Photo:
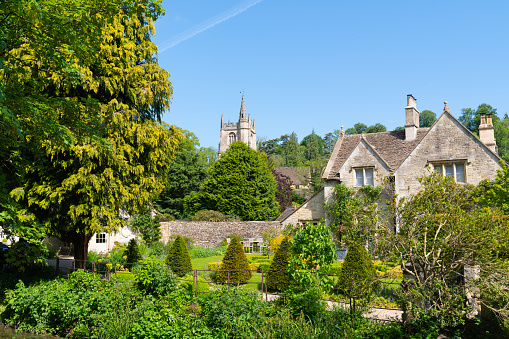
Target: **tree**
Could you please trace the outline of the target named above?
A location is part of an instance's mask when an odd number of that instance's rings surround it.
[[[278,216],[278,205],[276,199],[276,182],[269,169],[267,163],[261,155],[242,142],[233,142],[228,149],[209,169],[209,176],[205,181],[202,192],[186,197],[184,202],[186,214],[191,215],[203,209],[215,210],[227,215],[238,216],[245,220],[270,220]]]
[[[166,263],[177,276],[182,277],[192,270],[192,266],[191,259],[187,246],[182,237],[178,235],[172,245],[171,249],[170,249],[165,261]]]
[[[324,148],[323,146],[324,152],[324,156],[329,157],[333,150],[335,144],[339,136],[340,132],[339,130],[333,130],[335,131],[331,133],[327,133],[323,139],[324,141]]]
[[[219,282],[237,284],[247,282],[252,276],[252,272],[250,271],[249,264],[242,245],[236,238],[233,237],[227,249],[222,261],[222,265],[220,269],[217,273],[216,280]]]
[[[287,135],[281,137],[282,140],[281,145],[281,154],[285,160],[285,167],[297,167],[302,165],[303,159],[303,154],[302,149],[299,144],[297,136],[295,132],[292,132],[289,136]]]
[[[506,271],[506,264],[504,260],[496,256],[499,244],[509,241],[509,225],[499,209],[483,207],[474,205],[472,187],[455,183],[452,177],[443,177],[434,172],[430,175],[421,179],[423,188],[420,192],[408,199],[403,198],[395,200],[390,218],[395,217],[399,226],[399,232],[393,232],[387,224],[380,223],[375,230],[380,243],[378,255],[383,258],[389,255],[396,256],[402,263],[402,269],[413,278],[407,297],[414,301],[424,301],[431,309],[438,310],[449,315],[457,315],[464,304],[464,287],[458,285],[458,279],[464,279],[463,267],[479,267],[479,279],[466,281],[467,288],[480,288],[481,291],[490,290],[490,294],[480,293],[479,302],[507,317],[507,305],[494,305],[491,301],[494,295],[505,293],[500,286],[507,286],[509,281]]]
[[[323,270],[327,270],[336,259],[336,248],[332,240],[332,237],[328,227],[325,223],[321,222],[315,224],[307,222],[303,225],[298,227],[291,243],[291,247],[290,258],[288,266],[289,273],[292,279],[298,283],[302,287],[307,287],[316,280],[311,271],[319,269]],[[325,283],[326,278],[318,279],[318,283]]]
[[[124,253],[127,268],[131,268],[133,264],[138,263],[142,258],[142,256],[137,243],[136,239],[131,239],[129,242],[127,247]]]
[[[313,128],[312,133],[304,138],[301,142],[301,146],[304,146],[304,158],[307,160],[315,160],[323,156],[323,148],[324,142],[322,138],[315,133]]]
[[[492,181],[484,181],[480,183],[481,192],[480,196],[476,200],[476,202],[483,206],[488,207],[496,207],[503,211],[504,214],[509,215],[509,165],[503,162],[501,162],[502,169],[497,171],[498,173],[496,178]]]
[[[268,289],[277,291],[285,289],[290,287],[290,278],[288,274],[289,253],[291,249],[291,244],[287,237],[285,236],[279,248],[276,252],[273,260],[267,272],[267,279]]]
[[[464,108],[460,111],[462,112],[458,120],[468,129],[472,132],[477,135],[479,134],[478,128],[480,123],[480,114],[492,114],[493,122],[495,126],[499,120],[497,114],[497,110],[491,106],[485,103],[481,103],[475,110],[471,108]]]
[[[375,125],[368,126],[360,122],[355,124],[353,128],[348,128],[345,132],[345,134],[350,135],[356,134],[371,133],[384,132],[386,131],[386,127],[380,123],[376,123]]]
[[[341,291],[349,296],[357,297],[366,297],[370,295],[376,281],[376,270],[364,246],[358,241],[353,241],[348,247],[348,252],[341,267],[341,274],[338,280],[337,286]]]
[[[175,161],[170,166],[168,173],[166,186],[155,201],[155,206],[160,213],[171,214],[178,217],[184,217],[184,198],[192,192],[200,190],[207,175],[206,166],[202,162],[198,153],[190,150],[187,150],[180,153]]]
[[[423,110],[419,115],[419,123],[420,127],[430,127],[433,125],[437,118],[435,113],[429,110]]]
[[[284,210],[292,205],[291,194],[291,187],[290,178],[283,174],[272,169],[272,175],[273,175],[277,185],[276,190],[276,200],[279,205],[279,212],[283,212]]]
[[[160,240],[161,236],[160,223],[160,216],[158,215],[152,216],[151,211],[147,209],[144,213],[134,216],[129,222],[133,231],[141,236],[145,244],[150,247],[156,242]]]
[[[97,48],[88,60],[77,53],[71,55],[76,62],[69,71],[62,77],[58,67],[41,70],[40,65],[45,63],[45,59],[38,63],[39,53],[50,46],[21,45],[21,54],[32,56],[24,67],[37,76],[24,81],[20,86],[26,86],[33,96],[42,98],[52,106],[45,106],[40,115],[50,114],[48,131],[63,134],[58,138],[46,138],[44,133],[34,131],[33,119],[24,119],[27,110],[37,109],[43,106],[31,100],[16,108],[7,99],[6,104],[16,116],[25,134],[21,151],[24,162],[18,169],[20,176],[19,186],[11,193],[28,213],[32,213],[47,229],[48,233],[74,244],[75,258],[82,265],[86,257],[88,242],[94,232],[113,232],[125,223],[120,216],[121,212],[134,214],[143,209],[163,188],[167,170],[176,153],[181,136],[179,131],[156,121],[169,106],[172,90],[168,72],[159,67],[155,55],[158,48],[150,41],[153,30],[153,22],[162,12],[161,4],[146,0],[121,6],[113,5],[114,11],[105,20],[95,20],[94,32],[100,32]],[[72,21],[75,14],[65,19]],[[37,74],[44,74],[42,81]],[[82,16],[91,14],[83,11]],[[46,126],[38,123],[37,128]]]

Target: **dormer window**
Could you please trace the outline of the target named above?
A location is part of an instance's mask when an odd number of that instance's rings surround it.
[[[374,168],[372,167],[364,167],[360,168],[356,168],[355,171],[355,185],[357,186],[374,185]]]
[[[442,176],[449,176],[454,178],[456,182],[461,183],[466,183],[465,176],[465,161],[459,162],[454,162],[434,163],[432,164],[435,170]]]

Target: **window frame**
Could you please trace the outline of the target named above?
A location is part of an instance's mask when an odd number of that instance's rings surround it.
[[[107,243],[106,234],[107,233],[97,233],[96,236],[96,244],[105,244]]]
[[[450,160],[446,161],[435,161],[430,164],[433,166],[433,170],[439,172],[439,173],[442,177],[449,176],[451,175],[446,174],[446,166],[452,166],[453,173],[452,176],[453,177],[455,182],[460,184],[464,184],[467,183],[467,161],[463,160]],[[458,181],[457,168],[458,164],[459,165],[463,166],[463,181]],[[438,168],[440,168],[440,171],[438,171]]]
[[[374,186],[375,184],[375,167],[373,166],[365,166],[361,167],[355,167],[353,168],[354,176],[354,186],[357,187],[367,186],[369,185]],[[362,176],[363,184],[359,185],[357,181],[357,175],[358,171],[362,171]],[[372,175],[371,179],[373,183],[367,183],[366,170],[371,170]]]

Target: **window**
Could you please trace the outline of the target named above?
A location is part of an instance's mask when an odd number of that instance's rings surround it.
[[[236,141],[235,138],[236,140],[235,132],[234,134],[233,132],[229,134],[229,144],[230,144]]]
[[[97,234],[96,237],[96,243],[106,243],[106,233],[100,233],[102,234]]]
[[[358,186],[370,185],[374,185],[374,170],[371,166],[371,168],[359,168],[355,169],[355,185]]]
[[[448,162],[446,163],[441,163],[433,164],[434,168],[440,175],[445,176],[450,176],[454,178],[456,182],[465,183],[465,162]]]

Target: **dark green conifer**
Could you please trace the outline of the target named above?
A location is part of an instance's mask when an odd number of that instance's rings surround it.
[[[290,279],[287,270],[289,258],[288,253],[291,248],[291,243],[286,236],[281,243],[279,248],[276,253],[267,273],[267,279],[268,289],[274,291],[279,291],[288,288],[290,285]]]
[[[140,251],[136,240],[132,238],[129,242],[127,247],[124,253],[126,263],[126,268],[130,269],[134,263],[138,263],[142,258],[141,252]]]
[[[191,259],[187,246],[182,237],[178,235],[173,243],[172,247],[170,249],[165,261],[166,263],[172,270],[177,276],[182,277],[192,270],[192,266]]]
[[[348,252],[341,269],[341,276],[339,277],[337,287],[345,294],[355,296],[360,296],[365,294],[369,294],[376,280],[376,270],[364,246],[359,242],[353,242],[348,248]]]
[[[249,269],[249,264],[242,245],[235,237],[231,241],[223,258],[221,270],[217,271],[216,281],[225,283],[228,282],[236,284],[246,282],[252,277],[252,273]]]

